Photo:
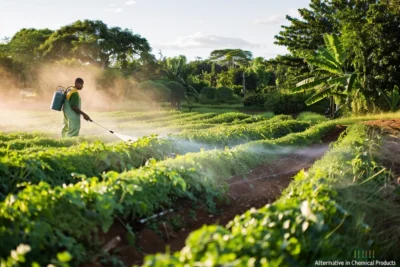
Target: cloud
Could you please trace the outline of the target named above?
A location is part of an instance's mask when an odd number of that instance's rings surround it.
[[[197,25],[202,25],[204,22],[204,20],[199,19],[195,19],[191,21],[193,22],[192,23],[196,24]]]
[[[259,19],[254,22],[257,24],[264,24],[268,25],[273,24],[277,24],[283,22],[285,19],[284,14],[282,17],[282,14],[276,14],[269,17],[263,19]]]
[[[112,10],[115,11],[113,12],[119,13],[123,11],[123,9],[121,8],[116,8]]]
[[[264,45],[249,42],[243,39],[234,37],[228,37],[213,35],[206,34],[202,32],[198,32],[192,35],[177,37],[172,43],[166,44],[161,44],[156,47],[167,49],[189,49],[210,48],[214,49],[219,48],[262,48]]]
[[[135,5],[136,3],[136,1],[134,0],[128,0],[130,1],[126,1],[125,4],[126,5]]]
[[[284,22],[288,22],[286,19],[286,15],[297,18],[301,18],[300,14],[299,14],[297,9],[289,9],[287,12],[283,13],[278,13],[270,16],[266,18],[259,19],[254,22],[257,24],[272,25],[286,23]]]

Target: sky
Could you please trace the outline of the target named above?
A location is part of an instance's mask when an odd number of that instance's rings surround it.
[[[90,19],[95,20],[101,20],[109,26],[116,26],[129,29],[147,39],[152,49],[152,53],[158,55],[161,49],[163,56],[169,56],[185,55],[189,60],[193,60],[197,57],[208,58],[212,50],[227,48],[238,48],[251,51],[255,57],[260,56],[268,59],[287,52],[285,47],[274,45],[274,36],[278,34],[281,29],[281,25],[288,25],[285,15],[299,17],[297,9],[307,7],[311,0],[167,0],[7,0],[0,0],[0,38],[11,37],[22,28],[48,28],[54,30],[78,20]]]

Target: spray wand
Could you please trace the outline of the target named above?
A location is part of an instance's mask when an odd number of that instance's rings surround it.
[[[128,142],[132,141],[136,139],[135,137],[128,136],[116,133],[115,133],[112,131],[106,128],[101,125],[90,119],[89,121],[94,123],[104,129],[108,131],[112,134],[113,134],[120,139],[126,142]]]
[[[89,120],[89,121],[94,123],[99,126],[108,131],[112,134],[114,134],[114,132],[106,128],[92,120]]]

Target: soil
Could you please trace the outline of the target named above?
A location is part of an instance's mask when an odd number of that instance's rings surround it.
[[[217,208],[219,212],[216,214],[212,214],[207,211],[204,206],[194,207],[184,203],[177,203],[181,208],[165,216],[159,218],[156,222],[158,229],[157,231],[152,230],[148,227],[136,232],[135,246],[129,246],[127,239],[127,232],[120,222],[115,222],[110,231],[102,237],[108,243],[117,236],[121,237],[121,241],[112,252],[115,256],[116,255],[128,266],[135,264],[141,265],[146,254],[164,253],[168,245],[170,252],[180,251],[184,246],[186,239],[191,232],[200,228],[204,225],[216,224],[225,225],[236,216],[242,214],[252,208],[260,208],[276,200],[290,183],[293,176],[302,169],[307,169],[328,150],[329,145],[332,141],[336,141],[346,127],[337,127],[323,138],[322,143],[313,145],[303,149],[298,150],[293,154],[285,156],[274,162],[262,165],[252,170],[246,177],[238,176],[233,177],[228,181],[229,185],[229,190],[225,197],[227,201],[218,203]],[[103,266],[97,263],[92,263],[84,266]],[[194,209],[196,214],[193,217]]]
[[[378,127],[382,129],[386,132],[391,134],[400,135],[400,119],[390,119],[386,120],[380,120],[368,121],[364,123],[367,125],[374,126]]]

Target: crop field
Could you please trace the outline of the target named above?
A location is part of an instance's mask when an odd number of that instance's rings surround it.
[[[182,1],[133,0],[117,1],[20,1],[0,1],[0,267],[283,267],[336,266],[399,266],[400,261],[400,0],[317,1]]]
[[[320,261],[349,261],[371,257],[367,253],[374,253],[374,260],[399,260],[400,234],[400,160],[400,112],[329,120],[318,114],[305,112],[295,118],[290,115],[275,115],[271,112],[255,115],[237,112],[213,113],[166,111],[140,112],[113,112],[91,113],[92,119],[107,129],[83,120],[81,137],[60,139],[60,114],[47,112],[6,111],[1,116],[12,116],[13,120],[0,120],[0,266],[251,266],[315,266]]]

